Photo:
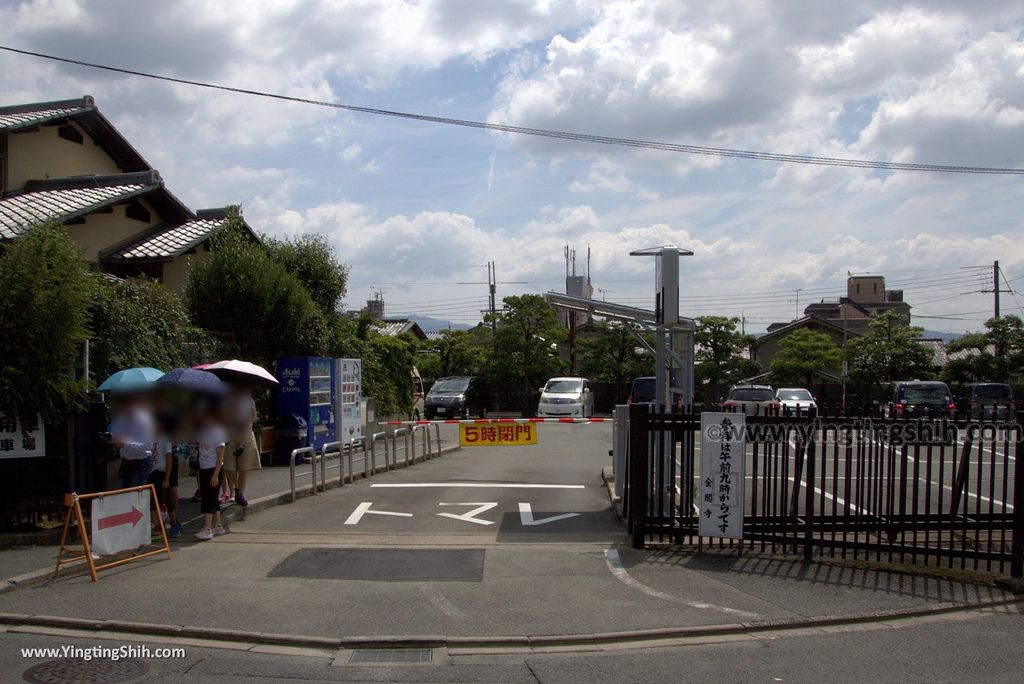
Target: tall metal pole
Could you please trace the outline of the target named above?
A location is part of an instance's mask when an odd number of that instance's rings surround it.
[[[847,389],[848,362],[847,351],[847,306],[845,301],[841,298],[841,304],[843,312],[843,336],[842,359],[842,383],[841,408],[844,416],[846,411]]]
[[[492,341],[496,340],[496,275],[495,262],[491,261],[488,265],[489,304],[491,317]]]
[[[993,264],[993,283],[994,305],[994,318],[999,319],[1000,317],[1000,273],[999,262],[997,259]]]

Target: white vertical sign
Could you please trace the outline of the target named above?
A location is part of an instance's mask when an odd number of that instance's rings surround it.
[[[701,414],[701,437],[700,510],[699,533],[703,536],[743,539],[743,522],[745,467],[745,415],[741,413],[706,412]]]

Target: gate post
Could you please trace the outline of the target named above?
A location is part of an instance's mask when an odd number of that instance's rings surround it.
[[[1015,432],[1016,443],[1014,471],[1013,516],[1013,532],[1011,550],[1011,577],[1020,578],[1024,575],[1024,467],[1022,467],[1022,460],[1024,453],[1022,431],[1024,427],[1020,420],[1019,414]]]
[[[812,431],[805,445],[805,456],[807,483],[805,488],[804,533],[804,540],[803,557],[805,561],[813,560],[814,532],[815,471],[815,429],[817,421],[815,419],[812,423]]]
[[[632,546],[639,549],[644,547],[649,496],[651,486],[648,462],[648,418],[649,406],[645,404],[633,404],[630,408],[630,419],[628,470],[628,519],[629,525],[628,530],[632,536]]]

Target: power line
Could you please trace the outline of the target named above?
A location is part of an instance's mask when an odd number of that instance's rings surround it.
[[[360,113],[515,134],[616,146],[649,149],[686,154],[810,165],[858,168],[892,171],[918,171],[969,174],[1000,175],[1024,175],[1024,168],[1010,168],[895,162],[864,159],[815,156],[681,144],[517,126],[413,113],[304,98],[150,73],[0,45],[0,50],[22,55],[111,72],[191,86]]]

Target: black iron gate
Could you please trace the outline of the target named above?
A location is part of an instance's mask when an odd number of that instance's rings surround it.
[[[647,405],[631,406],[624,509],[635,547],[654,542],[703,545],[735,545],[765,551],[802,555],[807,559],[824,556],[892,563],[920,563],[1001,573],[1019,577],[1024,573],[1024,471],[1015,467],[1023,452],[1020,422],[1002,424],[941,421],[769,416],[746,416],[746,485],[742,541],[700,537],[696,487],[699,472],[700,414],[653,413]]]

